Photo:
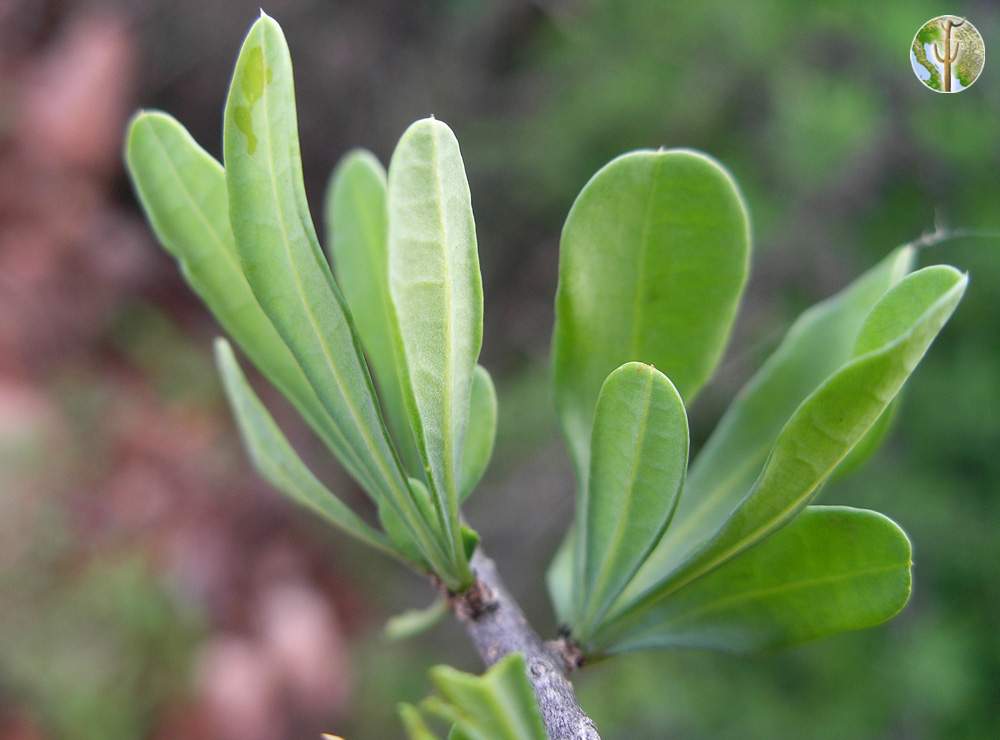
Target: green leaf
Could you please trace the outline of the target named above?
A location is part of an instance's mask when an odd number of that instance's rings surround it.
[[[248,34],[238,58],[225,109],[224,128],[224,158],[232,227],[247,280],[260,304],[299,363],[322,404],[338,426],[351,452],[360,459],[374,488],[369,492],[384,505],[392,506],[434,571],[451,587],[460,587],[468,577],[424,522],[410,493],[381,417],[374,391],[346,306],[320,248],[306,203],[300,160],[291,62],[284,36],[276,22],[263,13]]]
[[[247,381],[228,342],[220,337],[215,344],[216,360],[229,401],[246,447],[258,472],[277,489],[301,505],[307,507],[347,533],[376,548],[397,557],[381,533],[370,527],[319,481],[315,477],[296,454]]]
[[[439,736],[434,733],[426,724],[419,710],[413,705],[406,703],[400,703],[397,708],[402,722],[407,733],[408,740],[439,740]]]
[[[444,598],[440,597],[427,607],[422,609],[410,609],[388,619],[384,628],[384,636],[390,641],[398,641],[405,640],[425,632],[438,624],[448,612],[448,604]]]
[[[808,507],[791,524],[706,576],[700,578],[630,621],[619,624],[617,634],[605,635],[614,652],[653,648],[689,647],[740,652],[771,650],[845,631],[871,627],[891,619],[907,604],[911,585],[911,547],[905,533],[891,520],[877,512],[843,507]]]
[[[808,309],[794,323],[777,349],[739,393],[691,465],[682,496],[671,526],[630,587],[628,597],[643,593],[673,571],[716,533],[747,493],[760,472],[779,432],[804,399],[850,359],[861,326],[877,301],[911,270],[915,253],[909,246],[896,250],[838,294]]]
[[[498,412],[495,387],[487,370],[477,364],[472,380],[469,421],[462,454],[460,480],[460,501],[467,499],[480,481],[491,459],[496,437]]]
[[[574,635],[585,643],[662,535],[675,510],[687,467],[689,436],[685,405],[670,379],[651,366],[632,361],[613,371],[602,386],[595,413],[588,492],[580,503],[577,531],[585,534],[577,543],[577,557],[581,559],[580,609],[574,622]]]
[[[317,398],[295,357],[291,354],[252,292],[240,265],[228,213],[228,198],[223,167],[204,151],[175,119],[161,112],[141,112],[132,119],[127,136],[126,164],[140,200],[153,229],[164,248],[177,259],[184,278],[262,373],[288,398],[349,471],[367,489],[372,485],[367,471]]]
[[[433,118],[413,123],[400,139],[390,162],[388,183],[389,236],[388,243],[389,285],[398,325],[397,337],[404,357],[403,385],[405,402],[446,533],[452,540],[452,558],[461,559],[462,545],[458,519],[460,461],[468,423],[473,373],[481,346],[483,298],[471,198],[458,143],[449,127]]]
[[[957,306],[966,288],[968,278],[952,267],[938,265],[911,273],[886,293],[872,309],[858,335],[853,358],[831,376],[799,406],[780,433],[762,471],[749,492],[713,537],[673,572],[664,573],[661,581],[635,604],[624,608],[626,619],[629,611],[642,611],[670,597],[681,588],[718,567],[784,525],[806,505],[823,482],[885,411]]]
[[[853,448],[830,476],[831,481],[837,480],[854,472],[863,466],[881,447],[893,427],[902,398],[902,393],[888,407],[860,441]]]
[[[747,277],[750,246],[748,216],[741,196],[729,173],[715,161],[694,151],[637,151],[618,157],[595,174],[577,197],[562,232],[553,350],[556,402],[581,486],[586,479],[593,414],[601,384],[611,371],[630,360],[652,364],[670,377],[688,404],[711,375],[723,352]]]
[[[543,740],[547,737],[532,686],[528,681],[524,657],[518,653],[512,653],[501,659],[482,676],[476,676],[458,671],[446,666],[436,666],[430,670],[431,678],[442,698],[435,701],[429,700],[424,704],[428,710],[455,724],[458,731],[471,740]]]
[[[364,150],[353,150],[343,157],[335,169],[327,190],[326,207],[327,239],[338,282],[341,286],[359,335],[375,374],[384,412],[398,450],[409,475],[423,475],[422,466],[404,404],[399,368],[402,358],[398,345],[393,339],[395,328],[394,310],[389,293],[387,244],[388,234],[387,189],[385,170],[373,154]]]
[[[573,614],[573,574],[575,543],[575,528],[572,524],[568,529],[546,572],[546,584],[549,592],[557,622],[561,626],[568,626]]]

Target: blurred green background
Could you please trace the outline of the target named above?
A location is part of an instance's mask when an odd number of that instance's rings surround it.
[[[448,621],[412,643],[386,644],[379,632],[389,614],[430,601],[427,584],[311,521],[254,478],[240,449],[209,356],[215,325],[150,238],[120,167],[124,120],[137,106],[169,109],[215,154],[220,152],[222,102],[241,36],[257,14],[257,2],[16,0],[0,5],[0,738],[256,740],[315,737],[325,729],[353,739],[399,737],[394,703],[427,694],[426,667],[440,661],[478,672],[480,664],[458,628]],[[732,346],[714,382],[690,411],[695,442],[703,440],[726,404],[801,309],[830,294],[895,246],[939,225],[982,231],[1000,231],[1000,78],[990,54],[1000,54],[1000,7],[994,2],[699,2],[556,0],[530,2],[273,0],[265,9],[284,26],[295,61],[305,173],[315,214],[331,167],[350,146],[365,145],[385,160],[406,124],[431,113],[451,124],[461,141],[473,191],[486,295],[483,363],[497,380],[501,409],[499,444],[486,480],[466,511],[531,616],[547,635],[554,630],[541,575],[570,515],[573,483],[550,400],[546,374],[560,230],[573,198],[595,169],[623,150],[683,145],[709,151],[731,169],[744,190],[754,220],[754,268]],[[1000,738],[1000,580],[1000,409],[996,403],[1000,364],[998,238],[960,238],[926,249],[920,261],[953,263],[972,275],[968,297],[911,382],[891,442],[867,468],[826,488],[824,500],[876,508],[900,522],[914,540],[916,584],[911,605],[890,625],[751,660],[692,652],[648,654],[606,662],[579,675],[580,699],[609,738]],[[907,57],[914,32],[941,12],[964,15],[978,27],[988,47],[985,70],[976,85],[956,96],[933,94],[916,81]],[[361,506],[361,495],[272,391],[265,396],[321,478]]]

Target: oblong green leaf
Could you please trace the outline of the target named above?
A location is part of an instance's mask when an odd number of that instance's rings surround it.
[[[153,111],[136,114],[129,126],[126,148],[126,165],[144,210],[157,237],[165,249],[177,259],[183,276],[224,328],[271,383],[287,397],[355,479],[369,490],[373,485],[368,473],[320,402],[299,365],[260,306],[243,273],[229,221],[226,185],[223,167],[197,144],[181,124],[167,114]]]
[[[912,269],[915,252],[910,246],[897,249],[841,292],[811,307],[794,322],[782,342],[736,397],[693,462],[672,525],[629,588],[629,597],[643,593],[680,565],[714,535],[745,496],[762,469],[777,436],[797,407],[828,377],[850,359],[862,324],[880,298]]]
[[[392,641],[406,640],[427,631],[439,623],[448,612],[448,601],[442,597],[438,597],[427,607],[420,609],[410,609],[389,618],[386,623],[383,631],[387,640]]]
[[[462,548],[458,519],[460,461],[468,423],[473,373],[481,346],[483,298],[471,197],[458,142],[447,124],[427,118],[411,125],[400,139],[390,162],[388,180],[389,237],[388,242],[389,286],[398,326],[397,338],[404,358],[402,378],[404,399],[433,494],[440,509],[445,532],[452,538],[452,556],[459,559]]]
[[[671,381],[654,367],[632,361],[613,371],[602,386],[595,413],[588,489],[582,501],[576,531],[584,533],[576,545],[581,564],[578,619],[573,624],[575,637],[585,642],[662,535],[673,514],[685,476],[688,455],[689,435],[684,403]]]
[[[723,352],[748,274],[750,243],[748,214],[736,185],[726,169],[703,154],[686,150],[632,152],[617,158],[596,173],[576,198],[562,233],[553,348],[555,393],[561,421],[581,484],[585,481],[593,414],[601,384],[611,371],[630,360],[653,364],[674,381],[683,398],[689,403],[713,371]]]
[[[667,598],[688,583],[708,573],[784,525],[806,505],[823,482],[885,411],[957,306],[965,290],[968,278],[952,267],[938,265],[913,272],[888,291],[873,308],[858,335],[855,351],[859,353],[826,381],[803,402],[782,429],[762,471],[749,492],[713,537],[673,572],[664,574],[662,580],[632,605],[621,605],[618,611],[639,611]]]
[[[452,587],[460,587],[469,577],[424,523],[410,494],[381,417],[370,378],[345,304],[320,248],[306,203],[300,160],[291,62],[284,36],[275,20],[263,14],[250,30],[240,52],[226,104],[224,120],[224,159],[232,228],[246,278],[261,305],[300,364],[314,391],[367,471],[374,487],[372,495],[393,507],[434,571]]]
[[[613,653],[650,648],[689,647],[741,652],[777,649],[845,631],[872,627],[893,618],[906,604],[911,588],[911,546],[904,532],[888,518],[875,512],[844,507],[808,507],[794,521],[773,536],[627,622],[602,637]]]
[[[398,451],[409,475],[423,475],[423,469],[405,408],[398,366],[403,361],[398,345],[394,340],[395,316],[389,292],[387,243],[388,235],[387,187],[386,172],[375,156],[368,151],[357,149],[344,156],[332,174],[325,202],[328,246],[335,269],[337,282],[342,289],[360,338],[375,375],[384,413]]]
[[[469,421],[462,453],[460,479],[460,501],[467,499],[483,477],[493,453],[497,429],[498,409],[495,386],[487,370],[477,364],[473,377],[470,398]]]
[[[526,663],[522,653],[511,653],[501,659],[481,676],[476,676],[459,671],[447,666],[436,666],[430,670],[431,679],[444,701],[425,703],[427,708],[456,725],[457,729],[471,740],[545,740],[547,736],[532,686],[528,680]]]
[[[277,489],[301,505],[310,509],[355,538],[393,556],[398,557],[381,533],[369,526],[317,479],[300,459],[250,386],[228,342],[220,338],[215,341],[216,361],[229,402],[232,408],[245,445],[258,472]]]

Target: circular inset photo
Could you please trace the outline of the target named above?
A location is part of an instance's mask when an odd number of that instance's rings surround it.
[[[985,60],[985,46],[982,36],[972,23],[966,19],[951,15],[942,15],[929,20],[917,32],[912,43],[910,53],[911,66],[918,79],[927,87],[937,92],[952,93],[963,91],[972,85],[981,74]]]

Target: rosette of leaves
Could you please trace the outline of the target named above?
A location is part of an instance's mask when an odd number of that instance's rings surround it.
[[[562,234],[553,349],[555,397],[578,480],[576,519],[549,571],[549,588],[559,616],[589,659],[645,648],[694,647],[742,652],[771,649],[887,621],[906,604],[911,588],[911,547],[901,527],[879,513],[846,507],[809,505],[828,479],[856,468],[878,447],[890,423],[899,391],[960,301],[968,279],[950,266],[932,266],[913,272],[914,248],[900,247],[838,294],[810,308],[792,326],[778,348],[738,394],[690,465],[686,408],[711,375],[723,352],[747,277],[750,252],[749,220],[743,200],[730,174],[714,160],[687,150],[633,152],[610,162],[591,179],[573,205]]]
[[[459,518],[459,504],[475,488],[491,457],[496,421],[495,391],[487,370],[477,365],[482,333],[482,290],[471,198],[458,143],[449,127],[433,118],[416,122],[401,137],[386,172],[371,153],[350,152],[333,174],[326,205],[333,229],[326,242],[336,274],[321,247],[308,208],[303,184],[290,54],[277,22],[263,13],[248,34],[238,57],[225,108],[222,165],[205,152],[175,119],[162,112],[139,112],[130,123],[126,147],[126,165],[150,222],[164,248],[178,260],[183,276],[258,370],[293,404],[315,433],[373,500],[381,527],[369,525],[320,482],[301,461],[247,381],[227,340],[217,340],[216,354],[225,389],[253,463],[274,486],[360,540],[438,578],[452,591],[463,590],[473,580],[468,560],[478,538]]]

